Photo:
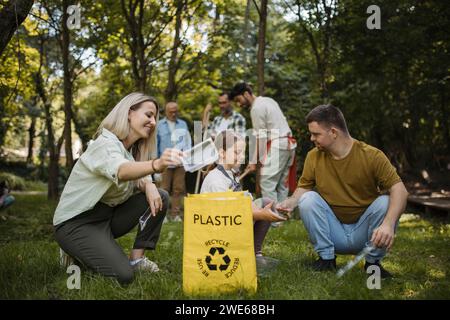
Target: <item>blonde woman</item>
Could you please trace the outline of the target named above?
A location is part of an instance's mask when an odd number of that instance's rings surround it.
[[[86,150],[76,163],[66,184],[55,212],[53,221],[56,239],[62,249],[84,266],[103,275],[116,278],[120,283],[125,284],[132,282],[135,270],[159,271],[158,266],[144,256],[144,249],[155,249],[168,205],[169,195],[163,190],[158,188],[152,183],[151,174],[163,171],[166,167],[180,165],[182,153],[174,149],[166,149],[159,159],[153,159],[156,152],[156,128],[159,117],[159,106],[154,98],[140,93],[130,93],[119,102],[101,123],[96,134]],[[115,239],[130,232],[139,222],[137,234],[129,259]]]

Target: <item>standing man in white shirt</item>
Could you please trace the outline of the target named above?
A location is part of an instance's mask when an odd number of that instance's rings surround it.
[[[237,102],[241,107],[250,109],[253,130],[256,141],[256,146],[250,149],[250,162],[246,169],[250,171],[256,171],[257,164],[261,164],[260,175],[260,181],[259,181],[262,197],[266,197],[278,202],[285,200],[288,196],[289,178],[293,179],[295,184],[295,150],[297,145],[286,119],[277,102],[271,98],[262,96],[256,97],[253,93],[251,87],[245,83],[237,83],[231,91],[229,98]]]
[[[214,139],[219,133],[225,130],[234,130],[234,132],[242,137],[245,137],[246,125],[246,121],[244,117],[238,112],[233,110],[233,107],[229,98],[228,93],[222,92],[218,98],[218,102],[221,114],[215,117],[212,123],[208,126],[209,119],[209,115],[212,109],[212,105],[208,104],[204,109],[202,123],[204,128],[207,128],[209,137],[210,136]]]
[[[178,118],[178,104],[175,102],[167,102],[165,109],[165,113],[166,117],[161,120],[158,124],[157,133],[157,144],[158,156],[163,153],[165,149],[173,148],[182,151],[186,151],[192,147],[192,142],[188,127],[186,122]],[[168,167],[162,174],[161,188],[165,190],[171,194],[171,202],[170,219],[173,221],[178,222],[182,221],[181,216],[181,211],[182,199],[186,192],[185,179],[185,171],[182,165],[175,167]]]

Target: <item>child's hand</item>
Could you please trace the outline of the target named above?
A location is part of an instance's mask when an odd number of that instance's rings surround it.
[[[269,203],[268,203],[265,207],[261,209],[255,217],[255,220],[262,220],[272,222],[286,221],[287,220],[286,218],[282,216],[277,214],[271,210],[272,204],[273,206],[273,201]]]
[[[248,164],[245,170],[246,171],[251,172],[255,172],[257,168],[256,165],[257,164]]]

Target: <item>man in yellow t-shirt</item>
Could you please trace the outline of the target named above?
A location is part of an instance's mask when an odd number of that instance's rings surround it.
[[[366,257],[365,270],[373,264],[380,268],[381,278],[392,277],[379,263],[393,244],[396,227],[399,218],[405,209],[408,193],[396,171],[383,152],[365,143],[352,138],[349,134],[344,116],[339,109],[331,105],[322,105],[313,109],[306,118],[312,141],[317,146],[307,154],[303,171],[296,190],[292,196],[278,205],[277,209],[283,211],[292,211],[298,204],[301,217],[319,258],[314,265],[315,270],[331,270],[336,268],[335,253],[355,254],[371,243],[375,248]],[[382,194],[389,190],[389,195]]]

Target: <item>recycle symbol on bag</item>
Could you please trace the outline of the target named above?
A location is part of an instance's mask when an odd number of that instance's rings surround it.
[[[217,271],[218,270],[223,271],[227,270],[230,264],[231,260],[229,256],[225,254],[225,249],[222,247],[211,247],[208,255],[206,255],[205,261],[209,270],[213,271]]]

